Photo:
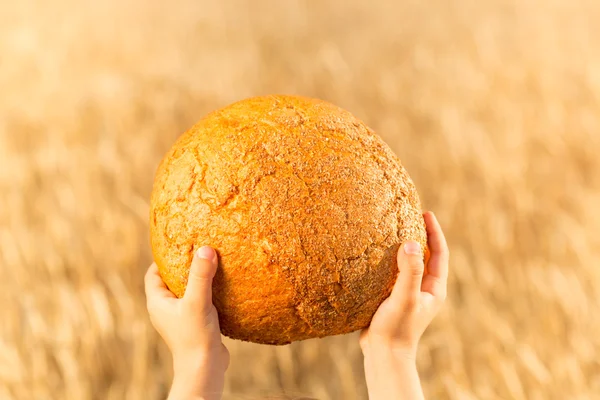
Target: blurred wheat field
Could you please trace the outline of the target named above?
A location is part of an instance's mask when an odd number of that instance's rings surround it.
[[[600,399],[600,104],[600,3],[594,0],[488,0],[368,2],[350,1],[131,1],[19,0],[0,4],[0,399],[164,399],[171,380],[170,356],[147,319],[142,277],[151,260],[148,236],[148,200],[156,166],[176,137],[209,111],[245,97],[273,92],[321,97],[351,111],[381,135],[399,156],[416,184],[425,207],[436,212],[450,243],[452,260],[448,303],[425,335],[419,351],[419,368],[429,399]],[[226,340],[232,355],[224,399],[253,399],[283,393],[327,399],[366,399],[366,391],[357,334],[272,347]]]

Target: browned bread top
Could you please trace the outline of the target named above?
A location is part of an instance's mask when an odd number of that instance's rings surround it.
[[[177,140],[158,167],[151,199],[150,219],[152,251],[161,275],[170,290],[179,297],[183,296],[193,252],[203,245],[210,245],[219,252],[220,262],[213,286],[213,300],[219,314],[222,333],[232,338],[267,344],[284,344],[303,339],[348,333],[368,326],[374,312],[390,292],[397,275],[396,252],[400,243],[408,239],[417,240],[426,249],[426,232],[419,198],[412,181],[396,156],[376,134],[350,113],[324,101],[302,97],[278,95],[250,98],[210,113]]]

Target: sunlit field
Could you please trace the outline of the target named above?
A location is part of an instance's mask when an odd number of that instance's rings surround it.
[[[569,400],[600,399],[600,24],[600,2],[595,0],[381,1],[141,1],[17,0],[0,4],[0,341],[0,399],[157,400],[166,398],[171,378],[170,355],[148,321],[142,277],[150,262],[148,203],[156,166],[176,138],[209,111],[250,96],[277,93],[318,97],[348,109],[375,130],[394,149],[416,184],[425,208],[437,213],[451,248],[449,298],[443,310],[426,333],[419,350],[419,369],[428,399],[484,399]],[[249,400],[284,394],[335,400],[367,399],[357,333],[273,347],[225,340],[232,356],[224,399]]]

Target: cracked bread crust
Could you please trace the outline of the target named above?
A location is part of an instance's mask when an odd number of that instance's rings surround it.
[[[216,249],[221,259],[213,284],[213,301],[218,311],[222,333],[231,338],[258,343],[280,345],[300,340],[348,333],[367,327],[381,302],[389,295],[397,274],[396,253],[400,244],[408,239],[417,240],[426,249],[427,239],[420,201],[414,184],[391,149],[370,129],[348,112],[324,101],[297,96],[278,95],[250,98],[210,113],[179,138],[158,166],[151,198],[150,223],[152,252],[161,276],[170,290],[180,298],[184,293],[190,264],[195,250],[205,244]]]

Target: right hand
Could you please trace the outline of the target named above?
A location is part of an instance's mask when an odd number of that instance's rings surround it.
[[[393,289],[389,297],[382,303],[372,319],[370,326],[361,333],[360,344],[364,355],[376,349],[381,349],[412,360],[416,359],[417,346],[422,335],[440,309],[446,299],[449,256],[449,250],[442,230],[433,213],[427,211],[424,215],[428,237],[428,246],[431,252],[427,267],[427,274],[424,275],[423,251],[418,242],[410,241],[403,243],[397,254],[399,273]]]

